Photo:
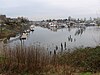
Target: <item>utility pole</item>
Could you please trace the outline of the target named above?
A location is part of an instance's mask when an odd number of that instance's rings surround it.
[[[2,27],[0,23],[0,33],[2,33]]]
[[[0,33],[2,33],[2,20],[0,20]]]

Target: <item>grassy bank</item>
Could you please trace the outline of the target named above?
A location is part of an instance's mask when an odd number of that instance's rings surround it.
[[[4,47],[2,51],[2,54],[0,56],[0,72],[1,74],[10,75],[95,75],[95,73],[99,73],[97,74],[99,75],[100,69],[100,48],[99,46],[95,48],[91,48],[77,49],[73,51],[69,52],[71,51],[64,52],[60,53],[62,52],[57,53],[56,51],[48,51],[44,48],[39,46],[38,44],[38,46],[22,47],[18,45],[13,48],[9,47]]]
[[[3,27],[2,26],[2,31],[0,31],[0,39],[7,38],[14,36],[17,36],[15,35],[19,33],[23,30],[22,29],[21,25],[13,25],[13,27],[9,26],[11,25],[7,25]]]
[[[1,32],[3,33],[0,33],[0,38],[3,39],[1,38],[6,38],[12,36],[16,36],[16,33],[8,29],[6,29]]]
[[[9,37],[13,36],[17,36],[15,35],[17,34],[23,31],[23,30],[28,28],[29,26],[29,20],[27,18],[21,17],[17,17],[19,18],[6,18],[1,21],[3,22],[0,22],[1,26],[0,27],[0,39]]]

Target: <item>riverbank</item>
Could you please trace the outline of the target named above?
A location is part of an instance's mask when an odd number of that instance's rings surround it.
[[[5,31],[4,29],[0,35],[0,37],[1,39],[6,38],[12,36],[16,36],[16,33],[8,29],[5,29]]]
[[[2,33],[0,35],[0,41],[4,43],[5,44],[7,44],[7,41],[12,37],[16,37],[17,35],[21,35],[23,33],[21,32],[25,32],[23,31],[29,29],[29,26],[31,25],[27,24],[27,26],[22,27],[25,29],[22,29],[21,25],[17,26],[14,28],[10,29],[5,27],[3,31],[2,29]]]
[[[20,33],[24,30],[28,28],[29,26],[30,21],[26,18],[22,17],[14,18],[9,18],[5,16],[7,15],[0,15],[4,18],[0,18],[1,22],[0,23],[0,39],[6,38],[9,39],[9,37],[14,36],[16,36],[16,34]]]
[[[73,75],[71,74],[76,75],[93,75],[97,74],[99,75],[100,69],[100,46],[98,46],[94,48],[86,48],[82,49],[84,48],[77,49],[73,51],[71,49],[71,51],[69,50],[65,52],[61,52],[57,53],[55,49],[54,52],[48,51],[44,48],[40,46],[36,46],[24,47],[18,45],[13,48],[9,47],[8,49],[8,47],[4,47],[2,51],[2,53],[0,57],[0,73],[6,75]]]
[[[11,39],[10,38],[10,37],[14,37],[18,34],[20,34],[20,30],[22,29],[17,29],[17,27],[12,29],[7,29],[6,26],[4,30],[3,29],[1,34],[0,32],[0,41],[4,43],[7,43],[7,40]],[[21,27],[20,26],[20,28],[21,28]]]

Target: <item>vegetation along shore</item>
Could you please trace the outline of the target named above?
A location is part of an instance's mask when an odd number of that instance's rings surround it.
[[[100,46],[98,46],[94,48],[80,48],[73,51],[68,50],[65,52],[56,52],[56,50],[52,51],[53,52],[49,51],[47,53],[46,49],[40,46],[33,46],[33,45],[28,47],[17,45],[16,46],[12,48],[13,47],[3,47],[2,51],[1,49],[0,60],[0,73],[6,75],[99,75],[100,69]]]
[[[6,38],[7,37],[8,38],[12,36],[16,36],[16,34],[20,33],[29,26],[29,20],[26,18],[22,17],[14,18],[9,18],[5,16],[7,15],[0,15],[0,40],[2,38]]]

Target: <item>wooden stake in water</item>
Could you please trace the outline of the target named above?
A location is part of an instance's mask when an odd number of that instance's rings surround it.
[[[63,44],[61,42],[61,52],[63,52]]]
[[[64,44],[65,49],[66,51],[66,41]]]
[[[56,50],[58,50],[58,46],[56,46]]]
[[[50,53],[50,57],[52,53],[52,52],[51,50]]]
[[[56,55],[56,50],[54,50],[54,55]]]

